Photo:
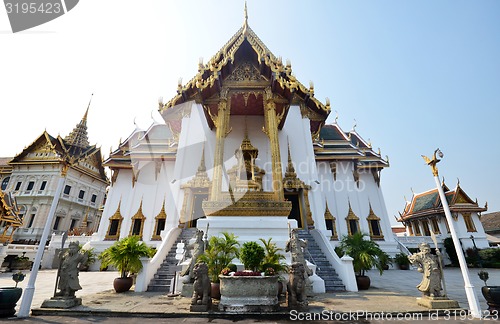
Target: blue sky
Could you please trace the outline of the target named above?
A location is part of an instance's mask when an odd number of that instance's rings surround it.
[[[331,122],[338,110],[340,126],[348,132],[356,120],[358,133],[389,157],[392,166],[382,172],[381,182],[390,218],[404,207],[404,197],[433,188],[432,174],[419,155],[430,155],[438,146],[445,155],[439,166],[448,186],[454,187],[459,177],[463,189],[482,205],[488,200],[489,211],[500,211],[499,139],[497,129],[500,107],[500,1],[278,1],[248,0],[249,25],[275,55],[291,60],[294,73],[303,84],[314,81],[316,97],[323,101],[329,96],[332,106]],[[88,124],[90,141],[102,147],[104,156],[134,129],[134,118],[140,127],[146,128],[153,118],[161,119],[156,112],[158,96],[168,100],[174,96],[179,76],[186,82],[196,74],[199,57],[207,60],[220,49],[243,23],[243,1],[225,0],[144,1],[86,0],[58,19],[24,32],[12,34],[5,11],[0,10],[0,61],[2,65],[0,81],[0,104],[2,108],[4,141],[0,147],[0,156],[14,156],[46,129],[51,135],[67,135],[83,115],[91,93],[94,93]]]

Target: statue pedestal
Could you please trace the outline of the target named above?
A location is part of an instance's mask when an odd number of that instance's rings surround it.
[[[81,298],[71,297],[53,297],[51,298],[46,300],[42,303],[41,308],[56,308],[65,309],[70,308],[81,305],[82,304],[82,300]]]
[[[417,298],[417,304],[424,307],[431,309],[448,309],[459,308],[459,305],[457,301],[448,299],[447,297],[429,297],[425,296],[423,297]]]

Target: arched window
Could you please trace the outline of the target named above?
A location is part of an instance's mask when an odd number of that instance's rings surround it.
[[[10,179],[10,177],[7,177],[3,179],[1,185],[1,190],[5,190],[6,189]]]

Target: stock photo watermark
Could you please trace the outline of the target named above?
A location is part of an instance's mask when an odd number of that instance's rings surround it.
[[[321,312],[301,312],[293,309],[289,313],[289,319],[292,321],[307,321],[311,322],[318,321],[358,321],[362,320],[367,321],[449,321],[461,321],[478,319],[468,310],[462,309],[454,309],[452,310],[435,310],[427,312],[370,312],[362,310],[358,310],[346,312],[337,312],[329,310],[324,310]],[[494,310],[484,310],[481,315],[481,320],[498,320],[499,316],[498,311]]]
[[[29,29],[38,26],[55,19],[65,14],[72,9],[78,4],[79,0],[4,0],[5,7],[10,23],[13,34],[14,33]]]

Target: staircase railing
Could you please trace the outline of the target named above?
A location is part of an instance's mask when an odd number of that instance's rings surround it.
[[[345,256],[343,258],[339,258],[329,241],[327,241],[324,235],[320,233],[317,229],[312,229],[310,232],[319,247],[323,252],[326,258],[336,271],[345,286],[346,291],[358,291],[356,282],[355,275],[352,263],[352,258]]]
[[[173,246],[182,230],[181,228],[175,227],[168,231],[159,248],[153,258],[140,258],[143,265],[143,269],[139,272],[136,279],[135,290],[137,292],[145,292],[150,282]]]

